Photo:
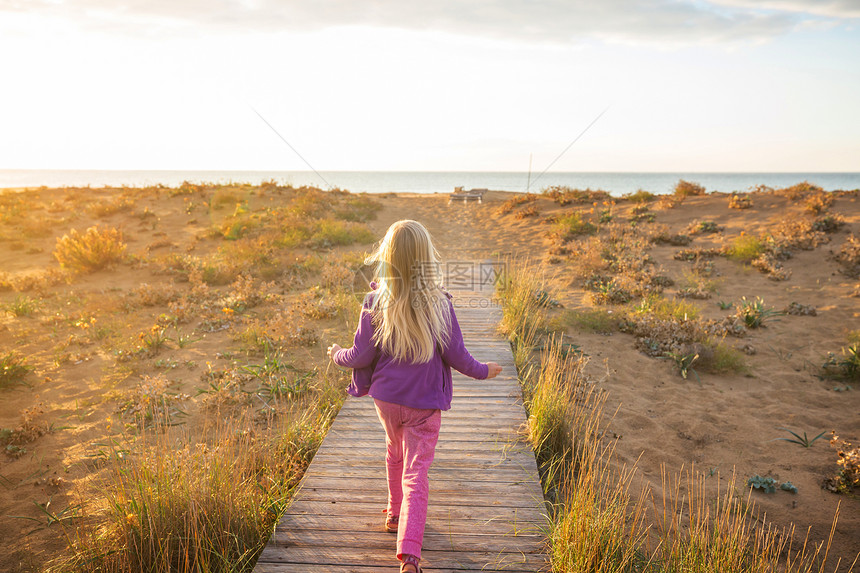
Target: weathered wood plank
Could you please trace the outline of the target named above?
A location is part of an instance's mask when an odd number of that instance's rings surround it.
[[[535,553],[541,551],[543,543],[543,536],[537,534],[529,535],[495,535],[459,534],[455,536],[441,533],[426,533],[423,549],[430,551],[482,551],[495,553],[504,552],[516,552]],[[349,536],[340,531],[306,531],[284,530],[275,533],[272,540],[274,546],[316,547],[323,546],[360,547],[390,550],[395,539],[394,534],[385,532],[352,532]]]
[[[260,556],[259,561],[266,562],[276,562],[319,564],[324,563],[344,564],[352,566],[391,566],[394,550],[393,545],[390,553],[364,548],[318,547],[288,547],[284,548],[267,545]],[[540,554],[518,553],[509,553],[437,551],[422,551],[422,559],[427,569],[436,568],[461,569],[479,568],[491,563],[494,568],[489,570],[524,570],[535,571],[545,563],[545,559]]]

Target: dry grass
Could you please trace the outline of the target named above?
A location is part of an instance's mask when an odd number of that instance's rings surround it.
[[[662,491],[657,491],[657,503],[649,489],[631,490],[636,468],[619,467],[613,461],[614,444],[604,432],[602,408],[606,398],[582,375],[585,357],[570,352],[557,335],[542,334],[535,326],[543,323],[544,311],[531,293],[545,286],[533,269],[523,266],[513,269],[501,293],[504,304],[505,328],[515,344],[515,357],[528,415],[527,432],[536,453],[552,513],[547,535],[553,572],[575,573],[672,573],[710,571],[734,573],[824,573],[832,534],[826,544],[814,545],[807,539],[799,548],[791,545],[793,530],[784,531],[771,526],[758,515],[751,497],[740,497],[732,479],[724,489],[710,487],[706,474],[690,469],[679,468],[677,472],[663,471]],[[543,346],[538,359],[534,358],[535,347]],[[713,343],[714,348],[721,349],[722,341]],[[655,510],[649,515],[645,509],[650,505]],[[714,355],[732,353],[722,349]],[[681,483],[686,483],[685,494],[681,490]],[[733,362],[734,357],[717,363]]]
[[[122,241],[122,234],[118,229],[90,227],[83,234],[73,229],[69,233],[58,239],[54,252],[54,256],[63,268],[79,272],[93,272],[106,267],[121,260],[125,252],[126,246]]]

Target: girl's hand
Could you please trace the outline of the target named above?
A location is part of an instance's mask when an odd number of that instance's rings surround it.
[[[332,360],[335,353],[342,349],[341,348],[338,344],[333,344],[328,347],[327,352],[329,356]]]
[[[487,364],[488,368],[488,375],[486,379],[490,379],[495,377],[502,371],[502,367],[498,364],[494,362],[489,362],[485,364]]]

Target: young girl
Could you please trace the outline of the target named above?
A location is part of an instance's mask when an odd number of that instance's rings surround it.
[[[440,286],[439,256],[425,227],[416,221],[403,220],[392,224],[376,251],[367,261],[376,263],[377,283],[371,283],[372,291],[365,298],[352,348],[343,349],[335,343],[328,348],[329,355],[336,364],[354,369],[350,394],[357,396],[368,394],[374,398],[377,413],[386,434],[388,495],[386,531],[397,532],[397,556],[401,563],[400,572],[420,573],[419,563],[427,512],[429,488],[428,472],[433,459],[441,422],[441,410],[450,409],[452,397],[451,367],[468,376],[478,379],[494,378],[502,369],[494,362],[482,363],[475,360],[465,347],[450,297]]]

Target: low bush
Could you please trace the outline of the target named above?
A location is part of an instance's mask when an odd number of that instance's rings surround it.
[[[743,262],[750,262],[760,256],[765,250],[765,243],[757,236],[742,233],[730,241],[724,249],[726,256],[731,259]]]
[[[683,198],[693,196],[705,195],[706,191],[705,187],[695,182],[690,182],[682,179],[674,186],[674,194],[676,197]]]
[[[54,255],[60,265],[64,268],[78,272],[93,272],[121,260],[126,250],[126,245],[122,241],[122,234],[118,229],[90,227],[83,234],[73,229],[67,234],[57,239]]]
[[[597,230],[597,226],[585,218],[583,211],[574,211],[560,216],[553,222],[550,234],[555,237],[563,241],[568,241],[580,235],[589,234],[594,234]]]

